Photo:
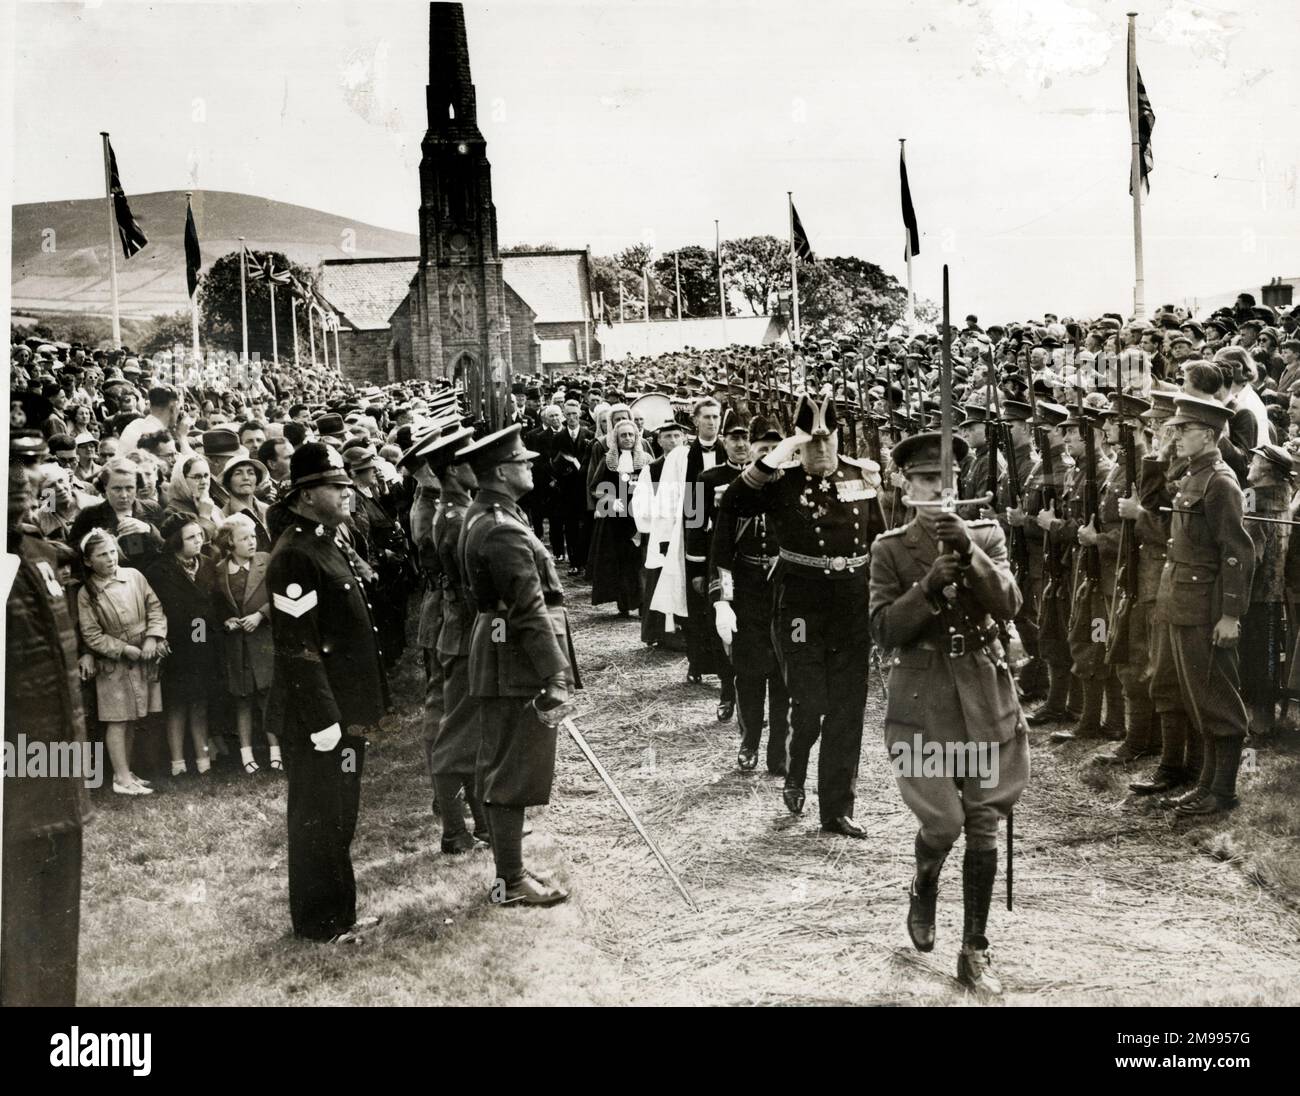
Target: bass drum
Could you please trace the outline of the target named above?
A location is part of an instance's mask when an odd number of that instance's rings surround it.
[[[634,418],[641,417],[643,434],[651,434],[666,422],[673,421],[675,417],[672,401],[668,396],[661,393],[647,393],[633,400],[629,406]]]

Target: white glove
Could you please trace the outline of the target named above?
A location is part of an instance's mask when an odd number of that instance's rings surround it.
[[[310,737],[317,751],[328,752],[334,749],[341,739],[342,735],[341,727],[337,722],[321,731],[314,733]]]
[[[714,603],[715,625],[716,632],[723,643],[729,647],[732,643],[737,626],[737,618],[731,603],[721,600]]]

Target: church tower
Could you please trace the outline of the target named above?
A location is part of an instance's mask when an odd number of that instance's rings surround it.
[[[501,425],[505,395],[509,392],[511,376],[510,328],[485,140],[478,127],[462,4],[430,3],[429,82],[426,89],[428,128],[422,144],[420,224],[421,258],[410,296],[413,352],[421,377],[462,379],[469,408],[495,427]]]

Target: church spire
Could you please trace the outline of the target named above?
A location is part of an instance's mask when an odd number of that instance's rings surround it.
[[[430,2],[430,58],[429,81],[426,91],[429,133],[454,136],[478,134],[474,85],[472,81],[462,3]]]

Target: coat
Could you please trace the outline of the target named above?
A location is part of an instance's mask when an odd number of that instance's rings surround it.
[[[218,655],[222,625],[213,612],[211,596],[214,577],[212,564],[204,558],[200,562],[196,578],[192,580],[171,552],[161,555],[144,573],[161,604],[167,620],[167,632],[171,653],[162,664],[162,680],[167,704],[205,699],[217,687]]]
[[[8,546],[20,559],[6,605],[5,741],[17,751],[19,733],[30,743],[65,744],[81,751],[87,740],[77,662],[76,632],[65,594],[57,579],[57,548],[38,538],[25,536]],[[93,814],[83,779],[72,774],[54,778],[6,780],[3,801],[5,842],[78,830]]]
[[[99,719],[104,722],[131,722],[163,709],[157,664],[126,661],[122,652],[127,645],[140,647],[147,636],[161,640],[167,638],[167,621],[160,602],[142,573],[130,567],[119,567],[111,594],[101,587],[98,579],[90,577],[78,592],[78,616],[83,646],[96,656],[95,688]]]
[[[137,499],[133,507],[132,515],[152,527],[146,533],[125,535],[118,540],[123,562],[133,567],[145,567],[161,554],[163,548],[161,535],[157,532],[162,520],[162,511],[154,504]],[[86,534],[96,527],[115,533],[118,527],[118,518],[110,503],[106,501],[81,511],[72,526],[70,547],[80,552],[80,543]]]
[[[972,544],[970,561],[954,603],[926,596],[920,585],[939,549],[916,521],[877,536],[872,547],[869,610],[873,639],[883,650],[889,670],[885,733],[888,746],[920,734],[924,742],[1007,742],[1024,730],[1015,681],[997,633],[997,621],[1011,621],[1019,611],[1022,599],[1007,559],[1005,536],[995,520],[967,522]]]
[[[293,524],[285,529],[269,558],[267,582],[271,598],[274,651],[273,679],[267,703],[265,729],[304,751],[312,749],[310,736],[337,724],[346,735],[340,742],[346,744],[349,728],[372,728],[385,713],[388,702],[387,682],[380,657],[376,624],[360,577],[351,556],[337,542],[338,531],[324,525],[314,525],[295,512]]]
[[[467,512],[459,546],[461,568],[477,609],[470,640],[470,695],[482,697],[530,697],[536,695],[551,676],[563,675],[576,684],[578,675],[560,581],[549,552],[532,531],[523,512],[508,495],[482,488]]]
[[[214,616],[222,638],[220,646],[226,690],[232,697],[249,697],[269,690],[273,675],[275,650],[271,624],[270,600],[266,583],[270,554],[258,551],[252,556],[243,597],[237,601],[233,594],[227,561],[223,560],[216,565],[212,591]],[[227,632],[223,623],[232,617],[242,617],[258,611],[263,617],[254,632],[247,633],[240,629]]]

